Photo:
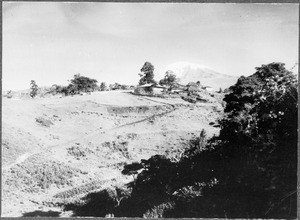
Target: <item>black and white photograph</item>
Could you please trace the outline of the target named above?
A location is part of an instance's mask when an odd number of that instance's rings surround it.
[[[285,3],[133,2],[106,2],[4,1],[2,5],[2,80],[1,217],[44,217],[67,218],[79,217],[130,218],[234,218],[297,219],[298,83],[299,37],[299,3]]]

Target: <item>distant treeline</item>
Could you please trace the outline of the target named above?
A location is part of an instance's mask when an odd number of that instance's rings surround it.
[[[39,87],[35,81],[36,80],[31,80],[30,85],[30,89],[26,91],[15,91],[9,90],[3,92],[2,96],[7,98],[18,97],[29,97],[33,98],[37,96],[42,97],[49,95],[54,95],[61,94],[65,96],[78,94],[87,93],[98,91],[121,90],[130,90],[135,88],[135,86],[116,83],[107,85],[105,82],[101,82],[98,86],[98,81],[95,79],[93,79],[76,73],[70,81],[69,85],[66,86],[55,84],[50,87]]]
[[[64,94],[65,96],[69,95],[73,95],[83,93],[88,93],[96,91],[100,91],[117,90],[121,89],[124,90],[129,89],[133,89],[134,87],[132,86],[119,84],[117,83],[108,85],[104,82],[101,82],[99,86],[97,83],[99,82],[95,79],[94,79],[84,76],[79,75],[81,74],[76,74],[70,81],[69,85],[68,86],[52,85],[52,86],[49,92],[55,93],[58,94]]]

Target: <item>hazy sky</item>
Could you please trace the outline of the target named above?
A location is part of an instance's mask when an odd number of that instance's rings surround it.
[[[206,65],[221,73],[232,75],[248,75],[255,72],[254,67],[274,61],[284,62],[289,69],[298,59],[298,4],[234,4],[220,3],[216,4],[190,3],[98,3],[26,2],[3,2],[3,49],[2,66],[3,90],[12,89],[29,89],[30,80],[34,79],[39,86],[58,84],[67,85],[67,80],[77,73],[110,83],[118,82],[136,84],[139,78],[138,74],[145,61],[149,61],[155,66],[155,74],[163,74],[167,65],[175,62],[184,61]]]

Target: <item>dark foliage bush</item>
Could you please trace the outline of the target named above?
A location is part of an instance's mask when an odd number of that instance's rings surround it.
[[[57,92],[66,95],[64,96],[80,94],[82,92],[87,92],[87,93],[95,91],[98,88],[96,79],[92,79],[88,77],[82,76],[79,74],[75,74],[77,75],[74,75],[73,79],[70,80],[70,84],[67,86],[58,86],[57,88]]]
[[[71,82],[69,86],[71,90],[74,90],[74,92],[90,92],[94,91],[97,87],[97,81],[96,79],[92,79],[88,77],[82,76],[80,74],[76,74],[72,80],[71,78]]]
[[[53,123],[51,120],[43,118],[44,117],[39,117],[35,119],[38,124],[45,127],[49,127],[54,124]]]
[[[296,76],[284,68],[284,64],[280,63],[273,63],[256,68],[256,73],[249,77],[241,77],[236,84],[230,88],[230,93],[226,95],[224,99],[227,103],[225,109],[226,117],[220,122],[221,128],[219,139],[221,143],[218,149],[220,159],[224,165],[219,172],[227,174],[219,177],[220,183],[219,190],[215,187],[214,191],[238,194],[242,200],[235,200],[236,204],[235,207],[242,207],[246,209],[245,213],[251,217],[256,217],[287,218],[296,216],[296,195],[297,173],[297,85]],[[248,196],[250,200],[244,200]]]

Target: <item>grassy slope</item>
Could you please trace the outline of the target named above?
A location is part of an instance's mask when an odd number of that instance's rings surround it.
[[[37,99],[3,99],[3,108],[2,112],[3,124],[3,177],[2,216],[19,216],[23,213],[38,210],[55,210],[51,205],[56,202],[65,202],[71,199],[76,199],[91,190],[96,190],[102,187],[129,181],[128,177],[121,176],[120,171],[124,163],[139,160],[157,154],[175,155],[182,148],[187,145],[188,140],[198,135],[201,129],[206,129],[210,136],[219,131],[208,123],[214,121],[219,115],[222,108],[218,102],[193,104],[186,102],[179,98],[166,99],[141,97],[132,95],[126,92],[111,91],[109,92],[100,92],[90,95],[59,98],[60,97]],[[48,127],[46,123],[35,121],[39,117],[46,122],[51,122]]]

